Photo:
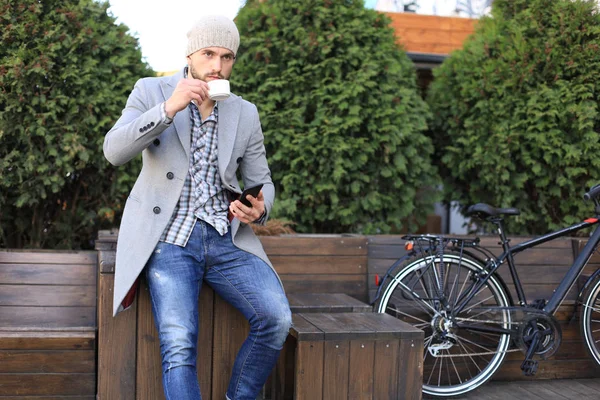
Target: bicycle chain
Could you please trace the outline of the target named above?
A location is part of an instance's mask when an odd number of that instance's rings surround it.
[[[492,355],[502,353],[507,353],[521,351],[518,347],[513,349],[508,349],[502,352],[498,351],[494,351],[475,353],[461,354],[433,355],[428,351],[429,354],[436,358],[442,358],[465,357],[470,357],[488,355]],[[466,318],[456,317],[456,320],[473,322],[484,323],[488,323],[499,324],[502,322],[491,320],[477,320]],[[519,325],[524,324],[521,322],[511,322],[511,325]]]
[[[451,355],[452,354],[445,355],[441,355],[433,356],[432,354],[432,357],[438,358],[442,358],[463,357],[469,357],[485,355],[492,355],[502,353],[506,353],[520,351],[520,349],[509,349],[507,350],[502,352],[498,351],[485,352],[479,353],[459,354]]]
[[[502,352],[498,351],[481,352],[477,353],[460,354],[434,355],[429,352],[427,352],[433,356],[431,357],[440,358],[466,357],[471,357],[478,356],[500,354],[498,353],[522,352],[522,350],[518,348],[514,348],[512,349],[508,349]],[[460,321],[465,321],[481,323],[501,324],[505,322],[501,322],[492,320],[478,320],[467,318],[459,317],[455,317],[455,320]],[[525,324],[521,321],[511,321],[510,324],[513,325],[520,325],[518,326]]]

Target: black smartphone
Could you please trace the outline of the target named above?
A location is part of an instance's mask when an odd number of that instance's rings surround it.
[[[244,189],[239,199],[241,203],[247,206],[248,207],[252,207],[252,204],[246,199],[246,195],[250,195],[254,197],[257,197],[261,190],[263,186],[263,184],[259,184],[259,185],[249,188]]]

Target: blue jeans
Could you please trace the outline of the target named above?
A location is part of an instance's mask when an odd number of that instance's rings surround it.
[[[287,299],[275,273],[263,260],[233,245],[230,232],[222,236],[209,224],[198,220],[185,248],[160,241],[146,266],[146,276],[151,296],[154,319],[159,335],[161,350],[164,392],[167,400],[197,400],[201,398],[196,366],[198,330],[198,305],[200,289],[203,281],[213,288],[221,297],[239,310],[249,321],[250,331],[236,358],[227,392],[227,398],[231,400],[255,400],[276,362],[291,325],[291,313]]]

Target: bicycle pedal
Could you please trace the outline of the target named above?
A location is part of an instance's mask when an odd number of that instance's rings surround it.
[[[527,376],[531,376],[535,375],[538,369],[538,361],[532,360],[524,360],[522,364],[521,365],[521,371],[522,369],[524,375]]]

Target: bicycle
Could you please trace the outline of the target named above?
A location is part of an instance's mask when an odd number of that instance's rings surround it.
[[[525,375],[535,375],[539,361],[551,357],[560,346],[562,332],[554,314],[581,273],[600,242],[600,229],[595,228],[586,244],[549,299],[537,299],[528,303],[517,272],[513,256],[520,252],[552,240],[598,224],[600,220],[600,183],[584,195],[584,199],[594,201],[596,216],[573,225],[510,247],[504,228],[504,218],[521,214],[516,208],[497,208],[481,203],[469,207],[467,215],[480,218],[496,226],[503,252],[497,258],[488,250],[479,246],[479,237],[459,238],[428,234],[404,236],[408,253],[389,268],[378,289],[374,302],[376,311],[390,314],[425,331],[423,375],[423,393],[437,397],[448,397],[464,394],[475,389],[488,381],[501,365],[508,351],[521,351],[525,356],[520,368]],[[577,304],[581,304],[580,319],[582,334],[586,347],[596,362],[600,365],[600,268],[591,275],[579,293]],[[515,304],[506,284],[496,271],[507,263],[518,299]]]

